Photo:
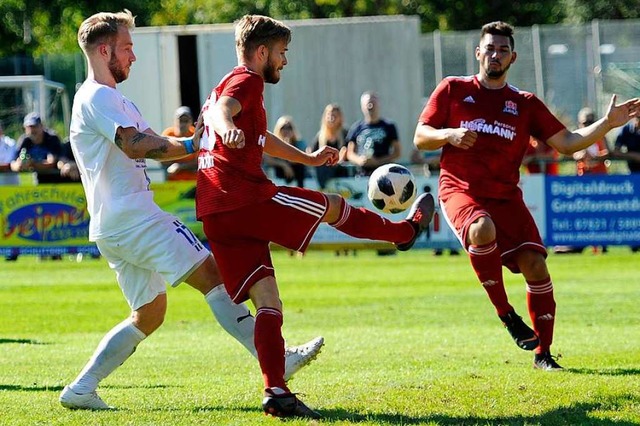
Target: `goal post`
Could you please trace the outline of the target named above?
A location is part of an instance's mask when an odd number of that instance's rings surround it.
[[[22,123],[24,116],[31,112],[36,112],[41,116],[45,126],[54,129],[62,139],[68,136],[70,121],[70,101],[66,88],[63,84],[49,80],[40,75],[23,75],[19,76],[0,76],[0,120],[4,125],[5,133],[16,137],[23,132]]]

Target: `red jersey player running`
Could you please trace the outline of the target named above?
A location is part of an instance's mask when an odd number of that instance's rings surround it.
[[[471,264],[501,319],[518,346],[526,350],[535,350],[534,367],[546,370],[561,369],[549,351],[552,341],[556,307],[553,295],[553,285],[546,264],[546,251],[534,221],[524,202],[519,187],[519,169],[531,135],[565,155],[584,149],[603,137],[608,131],[625,123],[638,113],[639,99],[634,99],[617,106],[613,96],[606,116],[587,127],[570,132],[535,95],[517,89],[507,83],[507,72],[518,56],[514,50],[513,27],[503,22],[492,22],[482,28],[479,45],[475,51],[480,71],[476,76],[445,78],[434,91],[421,115],[415,132],[414,143],[419,149],[430,150],[442,148],[439,196],[444,215],[469,254]],[[503,285],[502,264],[514,272],[523,274],[527,284],[527,304],[534,331],[526,325],[510,305]]]
[[[317,418],[321,416],[303,404],[288,388],[284,379],[284,343],[281,332],[283,320],[282,308],[269,249],[271,241],[293,250],[304,251],[319,224],[323,221],[352,236],[394,242],[399,250],[408,250],[433,217],[434,201],[431,195],[424,194],[415,201],[406,221],[392,222],[368,210],[348,206],[341,196],[294,187],[278,187],[267,178],[261,168],[262,153],[311,166],[336,165],[339,151],[327,145],[311,153],[305,153],[279,139],[267,130],[267,120],[263,102],[264,83],[278,83],[282,69],[287,64],[286,51],[291,38],[290,29],[280,22],[264,16],[246,15],[236,25],[235,37],[238,65],[222,79],[203,108],[203,116],[207,130],[201,142],[199,156],[196,201],[197,216],[201,221],[231,298],[238,303],[250,298],[256,309],[255,344],[265,384],[263,408],[266,413],[281,417],[291,416]]]

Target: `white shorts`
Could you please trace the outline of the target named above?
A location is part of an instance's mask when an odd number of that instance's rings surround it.
[[[164,212],[151,218],[143,224],[122,234],[97,240],[96,245],[109,264],[110,268],[114,270],[120,287],[131,309],[135,310],[151,302],[160,294],[166,293],[165,281],[176,287],[207,259],[210,253],[188,228],[175,217]]]

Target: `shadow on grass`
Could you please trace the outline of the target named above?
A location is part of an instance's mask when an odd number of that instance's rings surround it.
[[[526,416],[522,415],[491,417],[482,417],[478,416],[460,417],[435,414],[423,416],[406,416],[399,414],[390,414],[374,413],[367,415],[352,414],[345,410],[319,410],[326,420],[335,421],[348,421],[352,423],[369,422],[378,422],[384,424],[395,424],[412,425],[433,422],[439,425],[464,425],[493,424],[522,426],[535,424],[546,425],[566,425],[599,426],[611,425],[620,426],[637,426],[639,423],[622,420],[617,420],[609,418],[601,419],[596,418],[593,413],[600,410],[609,411],[615,411],[626,406],[634,406],[640,403],[640,399],[633,395],[619,395],[602,401],[577,403],[567,407],[560,407],[537,416]]]
[[[54,386],[44,386],[32,385],[28,386],[18,385],[4,385],[0,384],[0,391],[30,391],[34,392],[49,391],[54,391],[58,392],[62,390],[63,386],[58,385]]]
[[[598,419],[593,414],[600,410],[614,412],[625,407],[635,406],[640,403],[640,398],[625,394],[594,402],[586,402],[573,404],[568,407],[560,407],[537,416],[528,416],[522,415],[491,417],[472,416],[464,417],[437,414],[421,416],[408,416],[400,414],[373,413],[369,414],[358,414],[342,409],[317,409],[324,418],[319,422],[324,423],[336,422],[365,423],[415,425],[433,422],[439,425],[477,425],[482,424],[491,425],[495,424],[521,426],[536,424],[548,426],[557,425],[604,426],[610,425],[619,426],[638,426],[636,422],[608,418]],[[226,412],[235,411],[241,413],[255,413],[262,416],[262,408],[257,404],[253,406],[202,406],[193,408],[191,412]]]
[[[49,343],[37,341],[38,340],[28,339],[16,339],[4,338],[0,338],[0,344],[13,344],[11,343],[19,344],[23,344],[44,345],[48,345]]]
[[[613,376],[625,376],[640,375],[640,368],[603,368],[599,369],[581,368],[570,368],[564,370],[567,372],[578,374],[594,375]]]

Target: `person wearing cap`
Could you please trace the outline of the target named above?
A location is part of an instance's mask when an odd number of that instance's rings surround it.
[[[32,112],[25,116],[23,122],[25,133],[21,135],[18,141],[17,148],[18,156],[11,164],[11,169],[15,172],[20,172],[35,171],[37,174],[38,183],[45,183],[58,182],[60,175],[58,168],[58,162],[63,150],[62,144],[58,136],[50,130],[45,128],[39,114]]]
[[[197,156],[195,153],[191,155],[176,161],[165,162],[161,163],[166,167],[167,176],[167,180],[173,181],[178,180],[195,180],[197,173]],[[172,137],[189,137],[193,135],[195,131],[193,115],[191,109],[187,106],[180,106],[175,112],[173,125],[165,129],[162,133],[163,136]]]

